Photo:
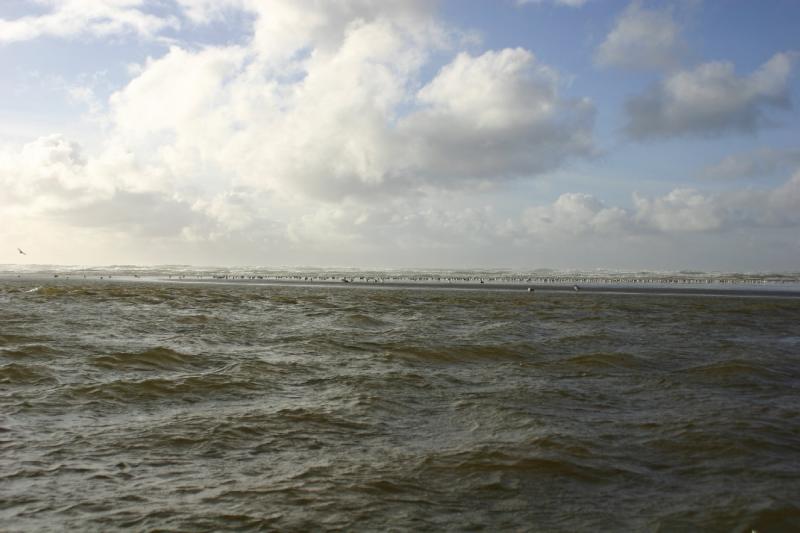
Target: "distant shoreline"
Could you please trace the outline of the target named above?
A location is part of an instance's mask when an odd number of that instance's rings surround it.
[[[637,287],[604,283],[596,283],[578,284],[578,291],[574,289],[575,284],[555,283],[551,284],[535,283],[490,283],[456,282],[388,281],[380,282],[315,280],[317,281],[262,279],[223,279],[213,278],[193,279],[159,278],[163,282],[283,286],[384,288],[407,289],[460,290],[490,290],[528,292],[529,288],[536,292],[605,293],[650,294],[671,294],[734,296],[783,297],[800,298],[800,290],[752,288],[734,288],[729,286],[717,287],[699,286],[695,285],[687,286],[663,287],[659,286]]]
[[[532,292],[605,293],[628,294],[717,296],[800,298],[800,289],[784,288],[779,284],[772,285],[768,288],[754,283],[740,282],[734,283],[666,282],[630,282],[588,281],[581,283],[574,283],[561,280],[550,282],[533,281],[529,283],[524,281],[515,282],[462,280],[453,281],[405,280],[386,280],[370,281],[355,279],[342,280],[293,277],[272,278],[240,275],[225,277],[186,275],[160,276],[142,276],[97,274],[87,275],[71,272],[62,274],[24,273],[0,273],[0,281],[71,282],[120,282],[238,285],[346,288],[375,288],[421,290],[443,290]]]

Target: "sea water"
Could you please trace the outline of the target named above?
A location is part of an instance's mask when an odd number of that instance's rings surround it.
[[[5,531],[218,530],[474,530],[563,531],[626,530],[780,531],[800,529],[800,301],[791,277],[632,273],[619,277],[583,273],[284,271],[233,269],[7,269],[0,278],[0,529]]]

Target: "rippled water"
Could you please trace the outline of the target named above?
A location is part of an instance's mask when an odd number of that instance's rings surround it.
[[[3,530],[226,529],[282,530],[631,530],[780,531],[800,528],[800,298],[611,293],[276,285],[192,284],[10,278],[0,281],[0,523]]]

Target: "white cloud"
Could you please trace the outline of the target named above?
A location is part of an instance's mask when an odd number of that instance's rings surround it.
[[[210,241],[253,233],[276,232],[275,223],[268,215],[269,200],[256,190],[231,190],[215,195],[211,193],[184,194],[169,185],[172,180],[162,168],[142,166],[130,153],[107,152],[95,157],[87,157],[78,144],[59,135],[50,135],[29,143],[17,150],[7,148],[0,153],[0,202],[4,207],[0,222],[24,227],[38,226],[55,233],[67,232],[71,235],[75,229],[90,228],[99,234],[114,235],[120,238],[179,239]]]
[[[634,194],[635,214],[633,219],[644,227],[664,232],[683,231],[707,231],[719,229],[723,222],[718,212],[719,208],[715,199],[692,189],[675,189],[663,197],[651,199]]]
[[[775,189],[759,190],[743,189],[717,193],[704,193],[695,189],[677,188],[662,196],[648,197],[634,193],[632,208],[608,206],[593,195],[577,193],[564,193],[553,204],[528,207],[521,217],[521,226],[527,234],[546,239],[600,235],[607,237],[622,237],[658,233],[671,235],[697,233],[718,234],[740,229],[751,230],[762,228],[790,228],[800,224],[800,170],[794,176]]]
[[[718,162],[703,168],[700,173],[700,177],[706,179],[727,179],[760,178],[769,177],[788,172],[793,168],[800,166],[800,148],[786,148],[780,149],[763,148],[749,152],[730,155]]]
[[[629,121],[626,129],[633,138],[642,138],[669,137],[687,134],[704,135],[715,135],[729,131],[751,132],[768,123],[767,111],[771,109],[784,109],[790,106],[788,81],[793,65],[795,53],[778,53],[747,77],[737,76],[731,63],[725,62],[705,63],[693,69],[675,72],[647,91],[629,100],[626,105]]]
[[[625,9],[617,20],[616,25],[596,51],[595,62],[600,66],[642,69],[661,69],[674,67],[683,51],[684,47],[680,37],[680,29],[673,19],[672,12],[668,9],[661,10],[643,8],[639,2],[634,2]]]
[[[555,237],[566,235],[604,234],[610,234],[622,231],[629,222],[629,215],[620,207],[608,207],[594,196],[580,193],[564,193],[551,205],[531,207],[526,209],[522,217],[522,225],[529,234],[540,236]]]
[[[17,151],[6,149],[0,152],[0,196],[1,202],[8,210],[43,210],[52,209],[75,203],[80,204],[90,181],[85,171],[87,162],[80,146],[59,135],[49,135],[27,144]]]
[[[174,185],[196,183],[220,178],[213,173],[231,172],[221,169],[224,147],[231,141],[238,118],[230,104],[232,87],[231,79],[238,74],[247,52],[237,47],[213,47],[192,52],[173,46],[163,57],[146,62],[140,73],[127,86],[111,95],[110,104],[111,130],[107,146],[134,153],[140,163],[165,168],[172,178]],[[251,120],[258,119],[255,112]]]
[[[146,11],[146,0],[36,0],[46,9],[43,14],[28,16],[9,20],[0,18],[0,44],[29,40],[45,36],[68,38],[79,36],[103,37],[127,33],[147,38],[151,38],[166,28],[177,28],[179,23],[176,17],[162,17]]]
[[[800,223],[800,172],[796,172],[794,176],[775,189],[757,190],[748,189],[734,190],[712,194],[705,194],[692,189],[677,189],[662,197],[650,199],[634,195],[635,211],[634,220],[643,228],[666,232],[706,232],[729,231],[736,229],[779,228],[791,228]]]
[[[410,171],[431,182],[465,179],[484,180],[535,175],[557,168],[570,158],[590,155],[593,149],[591,132],[595,110],[588,100],[571,101],[560,98],[558,92],[559,76],[552,68],[537,62],[532,53],[522,49],[507,49],[497,52],[489,52],[477,57],[461,54],[443,68],[433,80],[419,91],[418,100],[424,107],[402,120],[400,130],[406,135],[412,150],[407,159],[415,165]]]
[[[789,108],[789,77],[797,54],[793,52],[777,53],[754,72],[747,76],[736,75],[733,63],[721,61],[707,62],[690,69],[678,67],[686,48],[671,9],[647,9],[638,1],[633,1],[619,16],[614,28],[595,52],[595,63],[601,66],[640,69],[653,69],[665,71],[662,79],[642,93],[629,98],[626,104],[627,123],[626,130],[630,137],[638,139],[674,137],[684,135],[712,136],[730,132],[752,132],[770,123],[769,111]]]
[[[800,171],[796,171],[790,179],[775,189],[759,190],[745,190],[733,191],[719,195],[718,202],[725,215],[727,226],[749,227],[794,228],[800,224]]]
[[[446,38],[439,33],[444,30],[434,19],[436,3],[425,0],[343,0],[336,2],[327,2],[319,0],[249,0],[248,4],[256,16],[252,46],[260,54],[272,62],[291,60],[298,51],[309,50],[323,59],[330,54],[335,54],[357,30],[359,26],[371,27],[375,24],[396,27],[408,38],[423,46],[435,44],[435,39]],[[361,42],[357,46],[369,43]]]
[[[771,223],[775,225],[792,227],[800,224],[800,170],[796,170],[791,179],[778,188],[768,193],[768,208],[761,211],[768,217],[765,223]]]
[[[461,52],[423,87],[422,72],[434,51],[449,52],[451,31],[438,25],[425,8],[414,8],[415,3],[379,3],[362,1],[331,4],[331,9],[302,12],[294,2],[268,2],[279,21],[287,17],[290,28],[302,17],[310,17],[308,32],[289,32],[291,43],[265,49],[258,32],[247,46],[206,48],[195,52],[174,46],[164,57],[147,61],[133,81],[111,97],[115,142],[130,146],[146,160],[164,165],[176,179],[186,175],[195,183],[205,175],[224,174],[228,183],[291,195],[338,200],[348,196],[415,195],[430,187],[462,187],[514,177],[534,176],[557,168],[571,159],[592,154],[593,105],[587,100],[566,100],[559,95],[559,75],[524,49],[489,51],[477,57]],[[358,6],[369,6],[358,19],[348,20],[343,17]]]
[[[247,0],[176,0],[186,17],[195,24],[206,24],[224,17],[229,11],[236,10],[240,10],[248,8],[252,3]]]

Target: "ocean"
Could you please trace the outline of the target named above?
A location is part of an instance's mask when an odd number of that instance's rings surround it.
[[[797,531],[800,527],[800,288],[797,275],[578,272],[285,270],[253,269],[26,267],[0,268],[0,531],[226,530],[279,531]]]

